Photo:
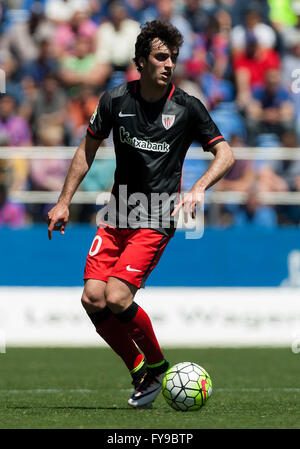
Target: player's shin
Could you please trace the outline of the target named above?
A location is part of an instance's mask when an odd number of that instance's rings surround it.
[[[148,315],[137,303],[133,302],[127,309],[120,313],[115,315],[116,317],[135,342],[145,355],[147,362],[147,368],[151,370],[156,375],[160,374],[166,371],[168,367],[168,363],[165,359],[153,329],[152,324]]]
[[[106,307],[97,312],[88,314],[95,327],[96,331],[114,351],[118,355],[121,357],[129,370],[133,380],[133,384],[136,385],[146,372],[146,363],[143,354],[138,349],[135,343],[121,324],[119,320],[115,317],[108,307]]]

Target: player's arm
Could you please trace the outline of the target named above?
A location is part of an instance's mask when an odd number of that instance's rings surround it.
[[[232,151],[230,147],[227,142],[223,141],[213,146],[209,151],[214,155],[214,159],[204,174],[197,180],[192,189],[193,191],[202,192],[204,193],[208,188],[212,186],[222,178],[232,167],[234,163],[234,156]]]
[[[94,160],[97,151],[102,141],[91,137],[87,134],[77,149],[70,166],[60,195],[57,203],[48,213],[48,236],[50,241],[52,237],[52,231],[60,231],[63,235],[69,218],[69,206],[75,192],[89,170]]]
[[[200,178],[195,183],[190,191],[185,193],[183,198],[175,208],[172,214],[173,216],[183,207],[185,213],[191,213],[193,216],[196,205],[202,203],[204,198],[204,194],[207,189],[212,186],[224,176],[232,167],[234,163],[234,157],[231,149],[227,142],[223,141],[208,149],[214,155],[214,159],[208,168]]]

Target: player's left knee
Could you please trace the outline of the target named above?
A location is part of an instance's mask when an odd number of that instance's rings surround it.
[[[132,302],[132,300],[130,297],[126,296],[121,292],[112,290],[112,291],[109,290],[105,292],[106,300],[106,304],[109,308],[114,314],[122,313]]]

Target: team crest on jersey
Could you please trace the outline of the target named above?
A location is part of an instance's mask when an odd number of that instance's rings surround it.
[[[175,115],[170,115],[162,114],[162,123],[165,129],[168,130],[173,126],[175,119]]]

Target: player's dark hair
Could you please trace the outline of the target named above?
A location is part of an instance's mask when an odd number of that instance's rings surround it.
[[[152,41],[157,38],[161,40],[170,50],[179,49],[183,42],[183,37],[179,30],[167,21],[159,20],[154,20],[150,22],[146,22],[141,28],[141,31],[137,38],[135,46],[135,57],[133,60],[135,63],[139,72],[141,72],[141,68],[139,62],[138,63],[140,57],[144,57],[147,61],[152,48]]]

